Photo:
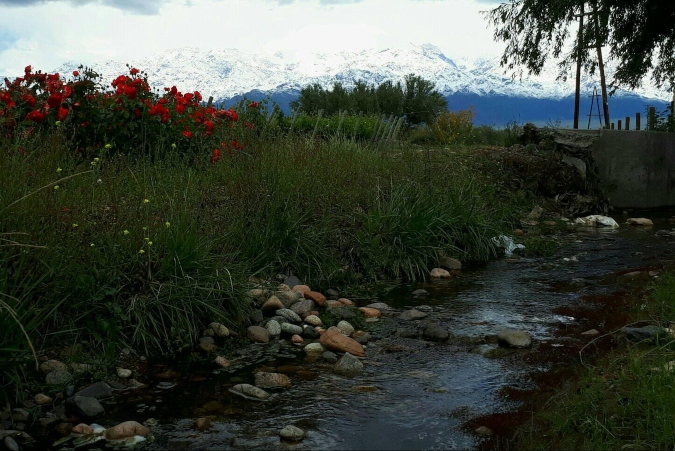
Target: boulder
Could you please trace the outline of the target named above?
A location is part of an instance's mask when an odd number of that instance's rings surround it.
[[[333,368],[333,372],[340,375],[347,376],[351,377],[360,374],[363,370],[363,365],[361,361],[357,358],[348,352],[347,352],[336,363]]]
[[[261,310],[264,316],[273,316],[277,310],[283,309],[284,305],[278,297],[273,295],[266,301],[262,304]]]
[[[320,292],[312,291],[306,291],[308,292],[304,292],[304,295],[305,299],[310,299],[320,306],[322,306],[325,301],[326,301],[326,297],[322,294]]]
[[[523,330],[508,329],[500,331],[497,337],[498,342],[503,345],[514,348],[526,348],[530,347],[532,342],[530,334]]]
[[[291,425],[287,425],[281,430],[279,434],[281,438],[286,440],[293,441],[299,441],[303,439],[306,435],[305,431],[297,427]]]
[[[258,372],[255,375],[255,381],[254,383],[256,387],[265,388],[287,388],[291,387],[291,382],[289,377],[280,373]]]
[[[250,326],[247,330],[247,336],[250,341],[258,343],[268,343],[269,341],[270,335],[267,329],[259,326]]]
[[[236,395],[252,400],[257,400],[261,401],[266,399],[270,397],[270,394],[263,390],[259,388],[249,384],[238,384],[227,390]]]
[[[447,257],[443,257],[439,259],[439,266],[449,271],[457,270],[461,270],[462,268],[462,263],[458,260],[454,258]]]
[[[334,326],[331,327],[322,334],[320,338],[320,343],[328,350],[339,352],[348,352],[353,355],[359,357],[365,357],[365,351],[359,343],[352,339],[342,334],[341,330]]]
[[[630,218],[627,220],[627,224],[635,226],[641,226],[650,227],[654,225],[652,220],[645,218]]]
[[[213,322],[208,325],[209,328],[213,330],[216,336],[222,338],[229,337],[230,333],[229,329],[227,327],[220,323],[217,322]]]
[[[105,412],[105,410],[98,400],[92,397],[86,397],[76,395],[66,400],[66,406],[68,410],[76,415],[91,418],[95,417]]]
[[[448,331],[444,327],[439,324],[430,324],[424,329],[423,336],[424,339],[434,341],[443,341],[448,339],[449,335]]]
[[[433,268],[430,273],[430,277],[436,279],[448,279],[452,277],[452,276],[447,270],[440,268]]]
[[[146,437],[150,436],[151,432],[149,428],[135,421],[126,421],[110,428],[105,431],[105,438],[108,440],[120,440],[137,436]]]

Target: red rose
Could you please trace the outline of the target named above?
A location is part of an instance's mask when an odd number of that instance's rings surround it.
[[[30,74],[32,71],[32,67],[33,66],[30,65],[26,66],[24,70],[26,75]]]
[[[130,73],[133,77],[133,75],[137,75],[139,72],[139,70],[135,68],[132,68],[130,71]]]
[[[31,108],[35,107],[36,101],[35,97],[30,94],[23,94],[21,98],[22,101]],[[0,100],[4,100],[1,97]]]
[[[47,100],[47,104],[52,108],[59,108],[63,100],[62,94],[60,93],[52,93]]]
[[[57,120],[60,121],[64,121],[66,118],[69,112],[70,111],[66,108],[62,108],[62,107],[58,109],[57,116]]]
[[[220,150],[216,148],[215,148],[212,153],[211,160],[209,160],[213,163],[216,163],[220,158]]]
[[[193,134],[192,133],[189,129],[185,129],[182,133],[183,136],[189,139],[192,138]]]
[[[80,75],[79,71],[75,70],[72,73],[73,76],[78,77]]]
[[[257,108],[259,107],[259,103],[257,102],[252,102],[247,106],[250,108]]]
[[[42,112],[37,110],[33,110],[27,114],[26,119],[31,121],[38,122],[38,123],[43,122],[45,118],[45,114]]]
[[[214,124],[212,121],[206,120],[204,123],[206,130],[206,131],[209,135],[213,130],[214,126]]]
[[[183,114],[185,110],[185,106],[181,104],[177,104],[179,105],[176,105],[176,112],[180,114]]]
[[[199,101],[203,100],[202,99],[202,96],[199,91],[195,91],[194,94],[195,98]]]

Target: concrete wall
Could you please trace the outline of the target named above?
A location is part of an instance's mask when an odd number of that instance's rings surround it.
[[[592,152],[599,170],[604,190],[612,205],[616,207],[649,208],[668,206],[675,206],[675,133],[634,131],[601,130],[597,140],[593,143]]]

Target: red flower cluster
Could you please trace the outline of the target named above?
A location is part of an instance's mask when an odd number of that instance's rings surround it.
[[[108,143],[115,143],[114,149],[132,149],[154,138],[167,142],[177,143],[181,140],[193,140],[199,138],[199,144],[208,145],[208,140],[228,138],[214,149],[211,156],[212,163],[219,161],[222,150],[228,153],[244,148],[233,135],[240,136],[238,132],[232,129],[239,119],[238,111],[201,105],[202,95],[197,91],[182,94],[175,86],[165,88],[163,97],[153,93],[143,73],[135,68],[130,68],[129,75],[120,75],[111,81],[112,91],[95,80],[100,77],[89,69],[72,71],[73,79],[66,82],[57,74],[33,73],[31,66],[26,66],[24,75],[11,82],[6,80],[4,89],[0,88],[0,134],[12,136],[17,133],[30,133],[36,125],[43,127],[58,125],[63,126],[67,136],[71,136],[80,151],[95,152]],[[247,108],[254,109],[260,107],[258,102],[250,102]],[[243,124],[246,129],[253,130],[253,124],[247,121]],[[143,124],[143,133],[139,133],[139,124]]]

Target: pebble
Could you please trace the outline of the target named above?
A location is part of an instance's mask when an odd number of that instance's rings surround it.
[[[105,410],[98,400],[92,397],[85,397],[76,395],[66,400],[66,406],[72,410],[77,415],[92,418],[105,412]]]
[[[57,369],[48,373],[47,374],[45,379],[47,384],[52,385],[62,385],[68,383],[72,379],[72,375],[68,371],[64,370]]]
[[[532,342],[530,334],[523,330],[507,329],[500,332],[497,337],[498,342],[513,348],[526,348],[530,347]]]
[[[88,425],[84,423],[80,423],[78,424],[72,428],[71,432],[73,433],[85,435],[93,434],[93,429]]]
[[[259,326],[250,326],[247,330],[247,336],[249,340],[254,342],[261,343],[268,343],[269,341],[270,335],[267,329],[263,328]]]
[[[322,358],[328,362],[331,363],[336,363],[338,360],[338,358],[336,354],[330,351],[326,351],[322,354]]]
[[[122,378],[128,378],[132,375],[132,371],[128,369],[119,367],[117,367],[116,370],[118,376]]]
[[[417,289],[412,292],[413,297],[414,296],[419,296],[428,295],[429,293],[427,290],[423,289]]]
[[[291,337],[291,342],[294,344],[303,344],[304,342],[303,338],[299,335],[296,334]]]
[[[320,337],[320,335],[316,328],[312,326],[305,326],[301,335],[302,337],[310,339],[315,339]]]
[[[385,303],[381,302],[376,302],[378,303],[372,303],[366,306],[367,308],[371,308],[379,310],[391,310],[391,307]],[[425,291],[426,293],[426,290],[422,290]],[[418,291],[420,290],[415,290]]]
[[[302,440],[306,435],[305,431],[297,427],[292,425],[288,425],[283,428],[279,433],[280,437],[287,440],[296,441]]]
[[[600,334],[601,333],[597,330],[595,329],[591,329],[581,333],[581,335],[590,336],[595,336]]]
[[[261,308],[262,312],[265,316],[272,316],[277,310],[285,308],[280,299],[276,296],[271,296],[268,300],[264,302]]]
[[[200,431],[206,431],[212,428],[212,424],[210,420],[207,418],[201,417],[196,419],[195,423],[193,424],[193,428]]]
[[[105,431],[105,438],[109,440],[118,440],[137,436],[146,437],[150,436],[151,432],[149,428],[135,421],[126,421],[110,428]]]
[[[17,442],[11,437],[8,436],[4,438],[3,443],[5,448],[9,451],[20,451],[20,448]]]
[[[381,315],[381,311],[373,308],[364,307],[360,307],[359,309],[363,314],[365,318],[379,318]]]
[[[493,431],[489,428],[485,426],[479,426],[479,427],[475,429],[475,433],[481,436],[489,436],[493,435]]]
[[[350,336],[354,333],[355,329],[354,328],[349,322],[343,320],[339,322],[338,321],[337,328],[341,331],[343,335]]]
[[[255,386],[262,388],[291,388],[291,381],[289,377],[283,374],[277,373],[261,372],[263,371],[255,373]]]
[[[436,279],[448,279],[452,277],[452,275],[447,270],[440,268],[433,268],[430,272],[430,277]]]
[[[63,371],[67,371],[67,366],[63,363],[59,361],[55,360],[48,360],[41,363],[39,367],[40,371],[44,373],[49,373],[58,370]]]
[[[227,390],[236,395],[243,397],[247,399],[256,400],[264,400],[270,397],[270,394],[263,390],[259,388],[249,384],[238,384]]]
[[[53,403],[53,399],[45,394],[39,393],[40,394],[36,394],[34,398],[34,402],[39,405],[45,405]]]
[[[222,356],[218,356],[217,358],[216,356],[215,363],[218,365],[223,368],[228,368],[231,364],[229,360]]]
[[[409,321],[421,319],[426,317],[428,314],[415,309],[412,309],[402,312],[398,319],[405,321]]]
[[[325,353],[325,348],[319,343],[310,343],[303,348],[305,353],[309,355],[320,355],[324,353]]]
[[[302,334],[303,330],[304,329],[300,326],[293,324],[287,323],[285,323],[281,325],[281,331],[288,334],[293,335],[298,335]]]
[[[209,328],[213,330],[216,336],[222,338],[228,337],[230,336],[230,332],[228,328],[222,324],[217,322],[213,322],[208,325]]]
[[[299,323],[303,322],[299,315],[295,312],[293,310],[284,308],[285,309],[280,309],[276,311],[276,314],[285,318],[289,321],[293,323]]]
[[[269,335],[275,337],[280,335],[282,330],[280,323],[275,320],[272,320],[268,321],[265,327],[269,333]]]
[[[206,337],[211,337],[215,336],[215,332],[213,329],[209,328],[208,328],[206,329],[205,329],[202,335]]]

